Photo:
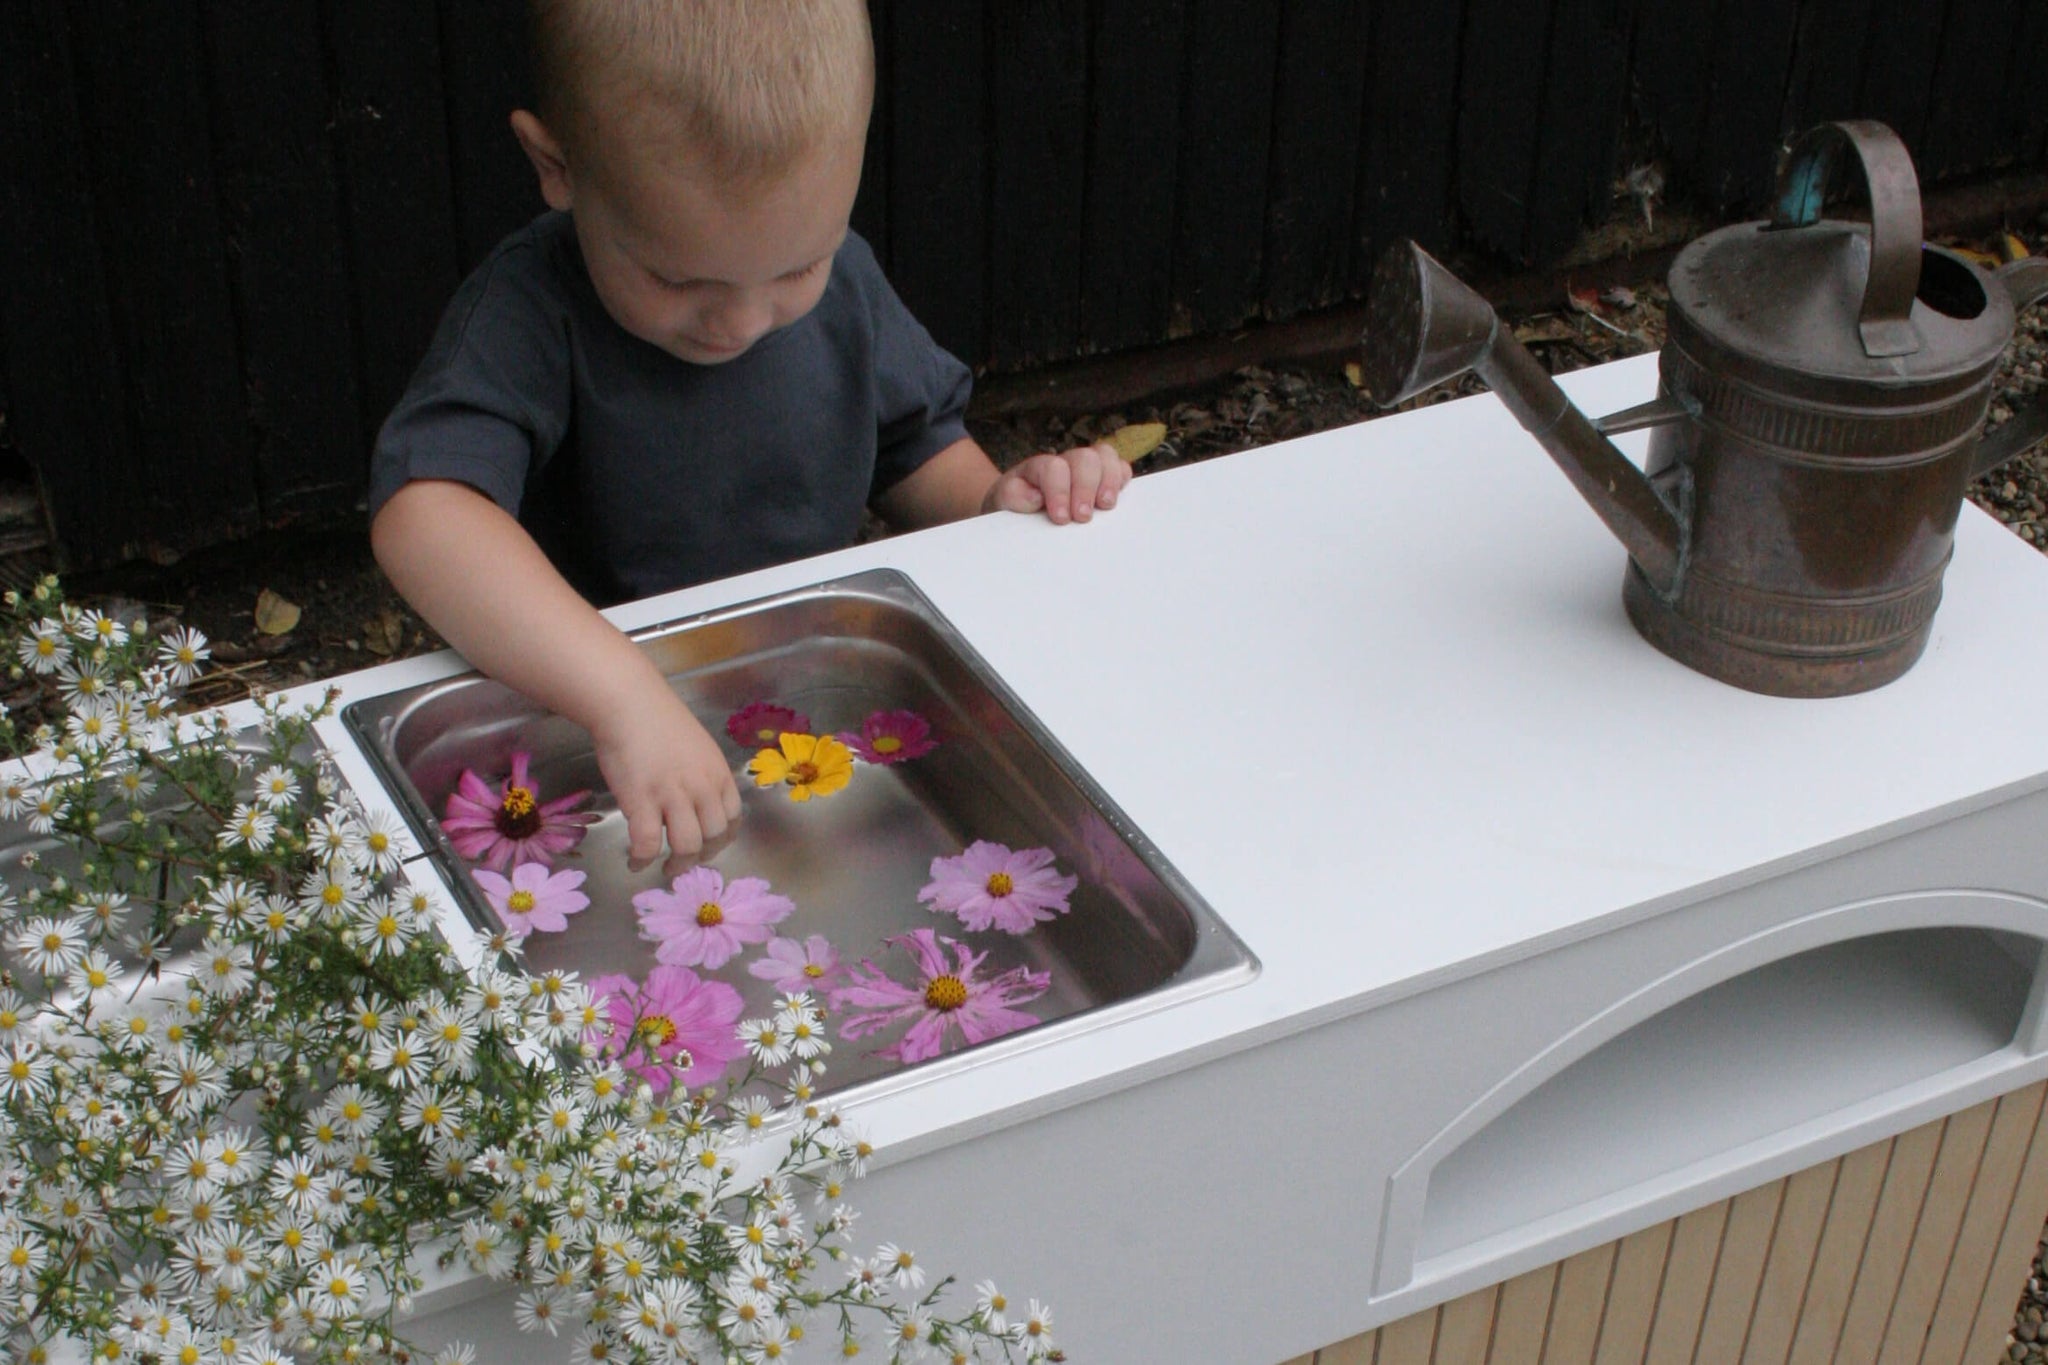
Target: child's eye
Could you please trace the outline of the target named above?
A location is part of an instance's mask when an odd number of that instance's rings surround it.
[[[690,280],[672,280],[649,271],[650,276],[659,288],[665,291],[678,292],[687,291],[695,285],[696,281]]]

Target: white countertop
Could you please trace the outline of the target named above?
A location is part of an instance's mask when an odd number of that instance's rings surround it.
[[[1914,670],[1877,692],[1819,702],[1754,696],[1689,671],[1636,637],[1620,604],[1623,553],[1533,440],[1487,395],[1140,478],[1115,511],[1077,528],[1020,516],[986,516],[636,603],[610,613],[628,630],[881,565],[905,571],[1260,958],[1264,970],[1247,984],[862,1104],[856,1117],[893,1160],[1394,999],[2048,782],[2048,730],[2026,718],[2048,675],[2048,559],[1966,505],[1931,644]],[[1656,361],[1648,356],[1570,375],[1564,386],[1594,416],[1653,396]],[[449,655],[400,662],[339,679],[347,700],[460,671]]]

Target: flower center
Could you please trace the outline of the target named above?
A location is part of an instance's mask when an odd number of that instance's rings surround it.
[[[999,871],[988,876],[986,887],[988,894],[994,897],[1005,897],[1012,893],[1014,886],[1013,879],[1008,873]]]
[[[529,788],[508,784],[504,791],[499,810],[494,818],[494,824],[498,832],[508,838],[517,839],[528,837],[539,830],[541,824],[534,792]]]
[[[508,897],[507,908],[514,913],[523,914],[529,913],[535,908],[536,898],[533,892],[522,889],[513,891]]]
[[[821,978],[825,973],[825,969],[822,965],[815,963],[806,963],[802,969],[804,975],[814,979]]]
[[[658,1046],[666,1044],[676,1036],[677,1029],[671,1019],[662,1015],[649,1015],[641,1020],[638,1026],[638,1031],[642,1038]]]
[[[899,737],[891,735],[885,735],[872,740],[871,747],[878,753],[885,754],[894,753],[901,749],[903,741]]]
[[[928,981],[924,993],[925,1004],[928,1008],[943,1011],[957,1010],[966,1004],[968,997],[967,987],[958,977],[948,974],[935,977]]]
[[[698,908],[695,915],[695,922],[702,927],[711,927],[721,924],[725,918],[721,907],[716,902],[704,902]]]
[[[394,916],[384,915],[379,918],[376,927],[379,937],[390,938],[397,934],[399,926]]]
[[[775,745],[779,737],[779,733],[776,729],[764,726],[758,729],[756,733],[759,741],[764,744],[771,747]]]
[[[813,762],[801,762],[791,765],[786,779],[789,785],[796,786],[807,785],[817,782],[819,775],[819,770]]]

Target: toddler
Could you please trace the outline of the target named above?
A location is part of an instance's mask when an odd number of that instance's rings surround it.
[[[1106,445],[1038,455],[1001,474],[963,427],[972,377],[909,316],[848,221],[859,178],[875,73],[864,0],[534,0],[537,107],[510,116],[551,211],[506,240],[458,290],[417,373],[378,437],[371,473],[372,540],[379,563],[404,597],[473,665],[586,728],[628,827],[631,858],[694,854],[740,813],[729,760],[646,658],[595,607],[853,544],[865,506],[908,528],[1004,509],[1078,523],[1113,505],[1130,472]]]

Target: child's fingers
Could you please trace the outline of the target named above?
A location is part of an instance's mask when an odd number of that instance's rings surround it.
[[[627,824],[629,864],[646,864],[660,852],[664,825],[664,816],[659,804],[649,801],[628,800],[622,797],[620,807]]]
[[[1063,524],[1071,518],[1072,471],[1067,461],[1057,457],[1048,457],[1039,462],[1034,482],[1042,496],[1046,515],[1054,524]]]
[[[740,817],[742,807],[740,794],[735,783],[729,774],[720,791],[720,803],[728,822],[735,821]]]
[[[1096,499],[1098,506],[1105,509],[1114,507],[1120,492],[1134,477],[1130,465],[1114,452],[1113,448],[1108,451],[1109,456],[1102,485]]]
[[[700,825],[697,811],[686,795],[680,794],[664,809],[664,821],[671,851],[680,854],[696,854],[703,847],[705,833]]]
[[[725,832],[730,821],[722,798],[718,792],[712,791],[700,795],[694,803],[693,814],[705,841],[718,838]]]
[[[1104,472],[1100,457],[1101,452],[1092,446],[1075,451],[1075,459],[1061,461],[1069,468],[1071,484],[1069,502],[1072,518],[1078,522],[1086,522],[1092,517]]]

